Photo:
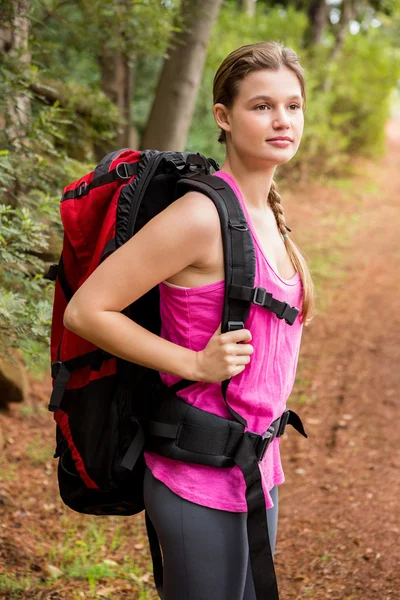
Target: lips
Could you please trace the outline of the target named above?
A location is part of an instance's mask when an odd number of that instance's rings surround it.
[[[267,141],[286,141],[293,142],[293,139],[289,137],[285,136],[278,136],[280,137],[276,137],[268,139]]]

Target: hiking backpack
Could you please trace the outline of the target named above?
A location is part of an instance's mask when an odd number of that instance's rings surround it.
[[[244,475],[248,508],[247,523],[251,563],[257,598],[279,599],[267,529],[264,498],[258,466],[273,439],[283,433],[288,422],[307,438],[299,416],[288,409],[261,435],[246,430],[247,422],[227,404],[233,419],[225,419],[191,406],[178,397],[176,393],[195,382],[183,380],[168,388],[162,381],[158,372],[113,356],[65,328],[62,322],[65,308],[75,292],[103,260],[126,242],[151,219],[175,200],[191,190],[202,192],[214,202],[220,218],[224,255],[225,289],[221,333],[243,328],[252,303],[271,311],[291,326],[298,314],[298,309],[276,299],[263,287],[254,288],[255,251],[251,234],[239,202],[230,186],[220,178],[210,175],[210,169],[219,170],[216,162],[200,154],[123,149],[107,155],[94,170],[64,189],[60,210],[64,233],[62,253],[58,265],[52,265],[46,277],[56,281],[51,336],[51,367],[53,390],[49,405],[56,422],[56,449],[54,457],[58,459],[58,480],[61,497],[65,504],[77,512],[99,515],[133,515],[143,510],[144,448],[174,459],[222,467],[240,466]],[[158,285],[122,311],[126,316],[157,335],[161,329]],[[162,558],[156,534],[146,513],[146,519],[157,589],[162,598]],[[220,384],[225,403],[228,380]]]

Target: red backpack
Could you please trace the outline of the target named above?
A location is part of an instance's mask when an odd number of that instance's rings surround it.
[[[273,600],[278,598],[277,588],[268,536],[258,464],[274,438],[283,434],[288,422],[306,437],[300,418],[288,409],[268,429],[263,436],[245,430],[247,422],[228,405],[233,420],[224,419],[187,405],[175,393],[193,383],[184,379],[168,389],[162,382],[158,372],[115,357],[65,328],[62,322],[65,308],[75,292],[106,257],[131,238],[139,229],[176,199],[191,190],[201,191],[214,202],[220,216],[224,251],[225,295],[221,332],[243,328],[252,303],[271,311],[291,325],[298,315],[298,309],[276,299],[264,288],[254,287],[255,253],[252,238],[239,202],[232,190],[221,178],[210,176],[210,169],[219,170],[216,162],[199,154],[123,149],[107,155],[93,171],[65,188],[61,202],[61,217],[64,230],[63,248],[59,263],[52,266],[47,276],[56,281],[51,336],[51,352],[53,387],[49,408],[55,414],[59,486],[62,499],[71,509],[82,513],[102,515],[133,515],[143,510],[144,447],[170,458],[222,467],[240,465],[247,484],[249,542],[253,573],[258,598],[264,598],[267,591]],[[122,312],[132,319],[159,336],[161,328],[158,285]],[[156,582],[161,596],[162,580],[162,562],[156,534],[146,515]],[[220,385],[225,402],[229,380]]]

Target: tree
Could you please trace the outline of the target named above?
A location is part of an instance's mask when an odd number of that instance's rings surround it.
[[[239,9],[245,12],[248,16],[252,16],[251,17],[255,15],[256,8],[256,4],[257,0],[239,0]]]
[[[309,3],[307,13],[309,21],[309,29],[306,38],[307,45],[317,45],[321,43],[324,32],[329,20],[329,14],[328,7],[325,0],[313,0]]]
[[[29,39],[30,22],[28,17],[29,5],[29,0],[12,0],[8,5],[8,19],[2,18],[0,22],[0,56],[7,54],[12,58],[20,62],[22,67],[30,62]],[[16,149],[21,146],[25,138],[26,131],[30,116],[30,99],[28,94],[24,93],[20,93],[9,104],[7,113],[4,115],[6,132],[8,137]]]
[[[163,66],[156,94],[142,143],[142,148],[155,148],[159,150],[172,149],[176,151],[184,149],[190,126],[195,106],[196,97],[201,81],[206,54],[207,46],[213,23],[216,19],[222,0],[204,0],[200,2],[194,2],[190,0],[183,0],[181,10],[182,25],[181,29],[171,43],[168,54]]]

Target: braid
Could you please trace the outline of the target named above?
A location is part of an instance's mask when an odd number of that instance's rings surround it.
[[[285,247],[294,267],[299,274],[302,281],[303,289],[303,299],[302,316],[303,322],[307,323],[310,319],[313,312],[314,302],[314,288],[312,278],[304,258],[297,246],[288,236],[287,231],[291,231],[287,227],[280,195],[278,192],[276,184],[272,181],[268,196],[268,202],[272,210],[276,220],[278,228],[283,237]]]
[[[278,228],[282,235],[286,234],[286,221],[284,215],[284,210],[281,201],[281,197],[278,192],[277,187],[274,181],[272,181],[268,197],[268,202],[274,214],[278,227]]]

